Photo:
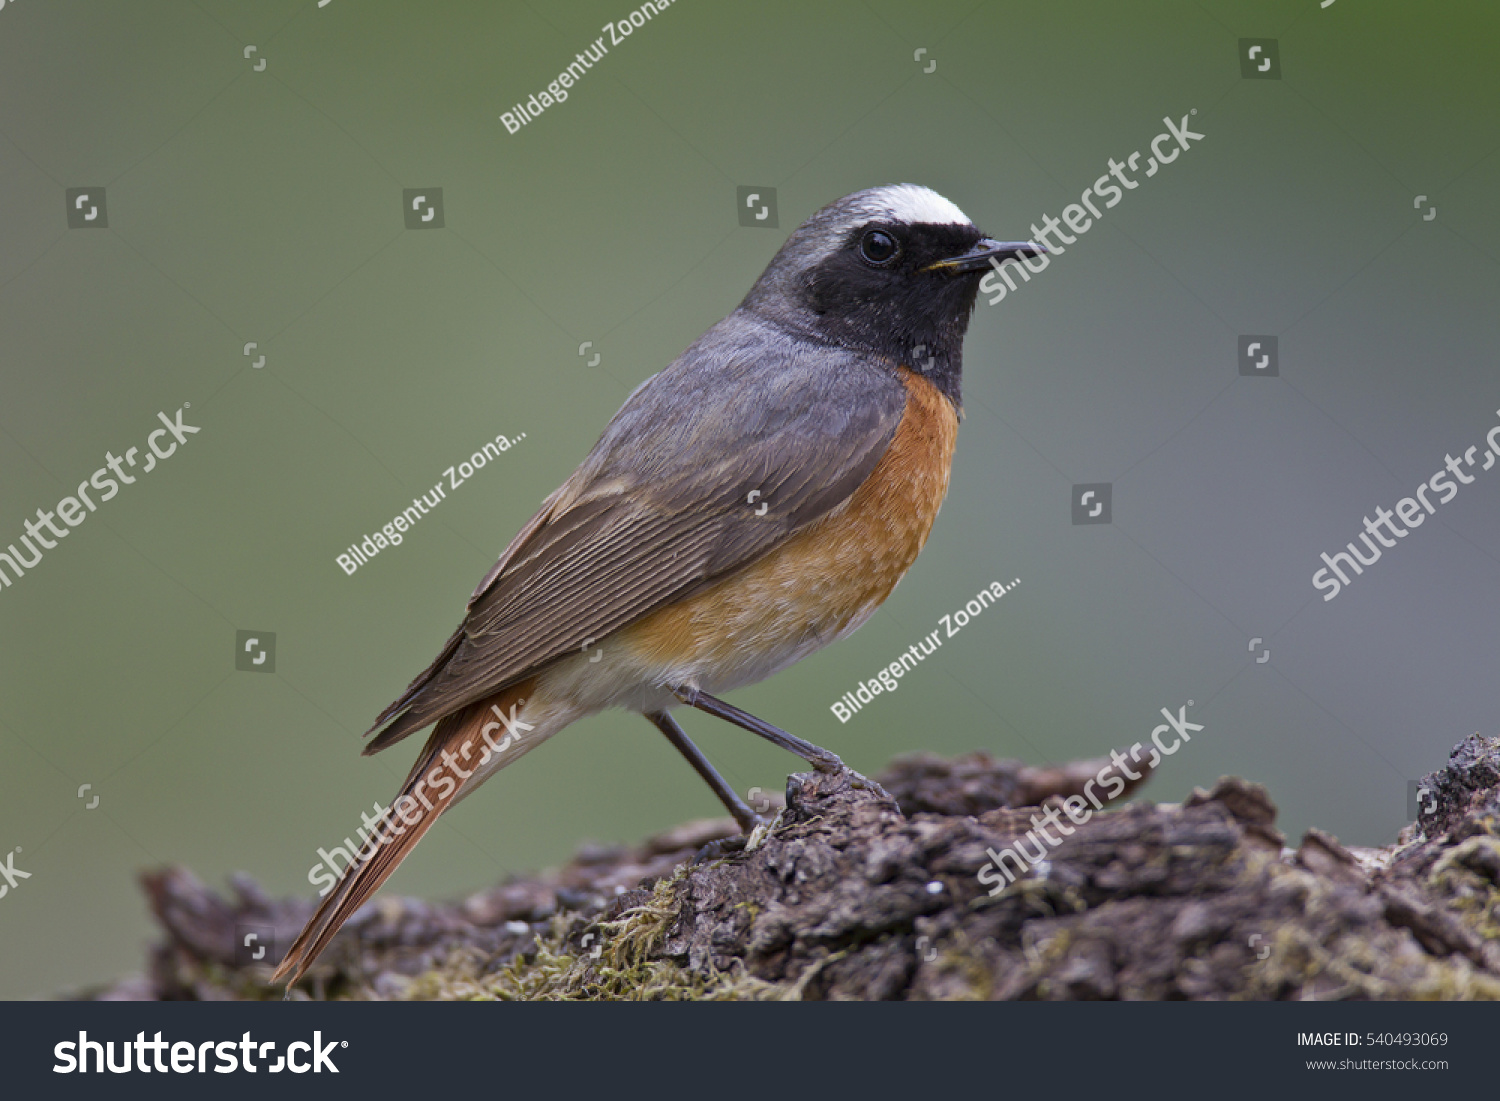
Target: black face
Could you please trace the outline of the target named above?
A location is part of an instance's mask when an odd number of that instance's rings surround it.
[[[805,273],[801,290],[802,303],[813,313],[816,330],[841,344],[875,353],[923,374],[958,404],[962,344],[979,282],[987,268],[966,272],[929,268],[933,263],[969,252],[983,235],[968,225],[903,224],[877,221],[849,231],[839,249]]]

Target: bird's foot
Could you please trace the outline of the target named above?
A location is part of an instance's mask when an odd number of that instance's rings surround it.
[[[808,758],[808,762],[815,770],[826,775],[834,775],[848,772],[851,776],[864,779],[848,768],[837,755],[824,750],[822,756]]]
[[[718,839],[707,844],[698,850],[692,861],[694,865],[706,863],[745,851],[751,830],[744,833]]]

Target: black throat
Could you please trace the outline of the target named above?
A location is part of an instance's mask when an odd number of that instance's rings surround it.
[[[917,372],[939,389],[957,409],[961,407],[962,346],[983,272],[926,271],[932,262],[967,252],[982,236],[973,226],[945,225],[901,227],[902,253],[890,267],[873,267],[860,260],[855,246],[858,230],[847,244],[803,272],[793,285],[781,288],[794,300],[793,319],[806,335],[845,348],[864,352]]]

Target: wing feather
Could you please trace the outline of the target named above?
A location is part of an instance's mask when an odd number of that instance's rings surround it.
[[[638,388],[612,420],[588,458],[518,535],[472,596],[466,618],[435,661],[378,720],[368,754],[503,688],[643,617],[739,570],[845,501],[870,473],[889,444],[904,412],[905,392],[892,365],[875,364],[838,349],[794,340],[765,323],[737,312],[708,332],[673,365]]]

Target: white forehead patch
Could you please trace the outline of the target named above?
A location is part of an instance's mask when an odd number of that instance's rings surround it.
[[[900,184],[876,189],[871,196],[873,202],[885,208],[894,219],[905,223],[970,224],[970,219],[951,201],[927,187],[910,184]]]

